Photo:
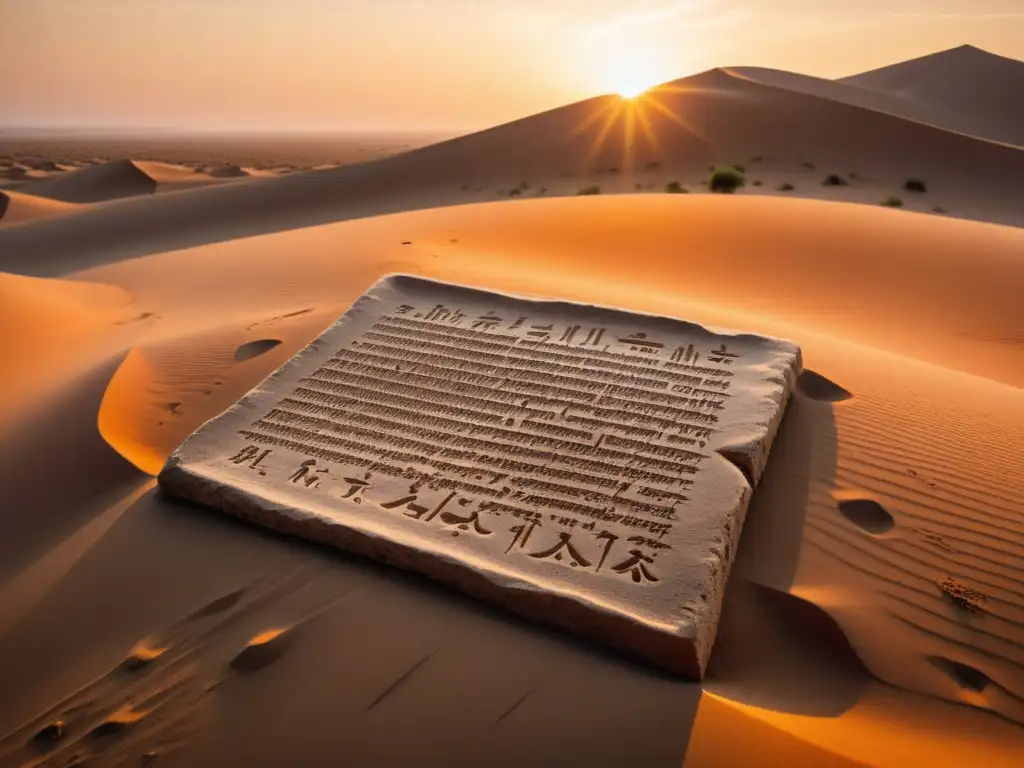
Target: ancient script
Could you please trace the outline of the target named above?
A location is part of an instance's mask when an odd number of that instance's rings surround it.
[[[638,655],[666,669],[699,679],[713,644],[725,583],[752,492],[757,486],[800,367],[800,350],[791,343],[751,334],[714,330],[681,320],[560,301],[534,300],[398,274],[381,279],[326,331],[231,408],[196,431],[171,455],[158,480],[173,495],[283,531],[329,544],[440,580],[480,598]]]

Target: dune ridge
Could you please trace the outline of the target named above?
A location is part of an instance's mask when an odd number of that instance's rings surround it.
[[[80,210],[79,204],[65,203],[12,190],[0,190],[0,226],[7,226],[65,214]]]
[[[924,108],[941,116],[944,124],[953,129],[1018,146],[1024,146],[1024,108],[1021,97],[1024,92],[1024,62],[993,54],[971,45],[965,45],[843,78],[838,81],[878,93],[892,95],[902,99],[910,109]]]
[[[701,189],[695,178],[706,178],[708,164],[745,161],[753,178],[763,175],[771,184],[792,179],[815,196],[841,195],[875,205],[894,191],[927,211],[936,206],[957,216],[1018,225],[1024,222],[1024,151],[808,93],[797,92],[718,69],[666,85],[650,94],[661,105],[646,114],[650,135],[636,127],[629,104],[616,97],[600,97],[378,161],[279,177],[242,180],[234,185],[116,201],[81,214],[0,233],[0,268],[40,275],[60,275],[53,268],[74,250],[104,250],[128,258],[175,248],[422,207],[478,201],[466,188],[510,188],[526,180],[532,189],[550,189],[552,194],[569,195],[596,178],[608,191],[633,192],[637,182],[662,190],[666,179],[683,178],[691,188]],[[929,190],[918,202],[900,188],[910,177],[925,179]],[[828,172],[857,175],[844,186],[825,188],[821,183]],[[56,185],[92,168],[44,181]]]

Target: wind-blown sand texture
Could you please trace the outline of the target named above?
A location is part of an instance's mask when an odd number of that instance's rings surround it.
[[[476,596],[634,653],[671,671],[700,679],[713,643],[723,591],[752,490],[758,482],[801,364],[794,345],[746,334],[712,332],[689,323],[565,302],[539,302],[406,276],[390,276],[379,281],[308,347],[222,415],[204,425],[174,452],[158,476],[161,487],[173,494],[249,520],[423,573]]]
[[[662,166],[626,165],[619,138],[598,144],[604,99],[377,163],[92,204],[64,215],[0,228],[0,422],[0,764],[129,764],[155,757],[160,765],[424,765],[893,766],[1019,766],[1024,749],[1024,306],[1024,229],[930,214],[936,205],[959,217],[1013,223],[1024,209],[1020,150],[808,94],[794,94],[719,71],[674,102],[691,128],[665,117]],[[702,684],[683,682],[566,634],[542,629],[393,569],[263,531],[158,494],[154,476],[187,435],[229,407],[322,332],[380,277],[396,271],[521,295],[612,306],[793,340],[806,363],[744,523],[713,651]],[[737,195],[652,195],[673,178],[697,192],[711,163],[744,163],[749,185]],[[632,194],[495,202],[524,181],[521,197],[573,194],[586,183]],[[830,201],[788,199],[771,189],[785,181]],[[922,174],[929,192],[913,197],[899,187],[909,174]],[[910,212],[879,207],[880,194],[900,194]],[[571,128],[585,115],[599,122],[574,140]],[[754,141],[760,129],[775,144],[776,159]],[[833,171],[851,182],[845,187],[820,187]],[[873,177],[859,161],[879,163]]]

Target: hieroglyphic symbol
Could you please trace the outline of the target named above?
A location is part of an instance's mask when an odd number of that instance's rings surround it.
[[[637,332],[617,340],[621,343],[629,345],[631,351],[636,351],[647,354],[656,354],[659,349],[663,348],[663,344],[649,338],[645,332]]]
[[[561,343],[569,344],[580,329],[580,325],[575,325],[567,328],[558,340]]]
[[[719,349],[710,352],[708,358],[711,363],[719,363],[729,365],[738,357],[738,353],[729,352],[726,345],[722,344]]]
[[[646,555],[638,549],[633,549],[629,551],[630,557],[616,565],[612,566],[613,571],[620,574],[628,574],[632,579],[634,583],[658,582],[659,578],[654,575],[647,566],[653,563],[653,558]]]
[[[434,519],[441,510],[455,497],[456,493],[454,492],[449,493],[438,505],[431,510],[427,507],[420,504],[413,503],[418,499],[418,492],[413,492],[406,496],[390,502],[381,503],[380,507],[390,510],[405,506],[411,511],[404,513],[405,515],[424,522],[428,522]]]
[[[503,319],[495,314],[493,310],[489,310],[486,314],[478,317],[471,325],[471,330],[482,329],[486,331],[491,330],[497,325],[503,321]]]
[[[521,316],[511,324],[508,329],[511,330],[516,329],[522,326],[524,322],[528,319],[528,316]]]
[[[593,345],[597,345],[600,341],[606,329],[604,328],[591,328],[585,338],[581,343],[580,346]]]
[[[526,335],[541,342],[547,341],[550,337],[553,328],[553,324],[541,325],[538,324],[530,326],[532,330],[528,331]]]
[[[530,519],[527,523],[513,526],[509,530],[516,535],[505,551],[506,555],[514,547],[524,548],[534,529],[540,526],[539,521]]]
[[[696,352],[693,344],[688,344],[686,347],[680,346],[675,349],[671,356],[670,361],[674,363],[695,364],[699,358],[699,353]]]
[[[330,469],[324,468],[320,468],[311,473],[312,468],[317,464],[317,459],[307,459],[301,463],[299,467],[288,479],[292,483],[297,484],[301,481],[307,488],[316,488],[319,484],[320,480],[319,473],[328,473]]]
[[[466,517],[463,517],[448,511],[441,512],[441,521],[448,525],[457,526],[458,530],[452,532],[452,536],[456,538],[459,534],[459,530],[464,531],[472,530],[479,535],[483,536],[487,536],[491,535],[492,531],[484,529],[480,524],[479,519],[479,511],[474,511]]]
[[[613,545],[620,538],[616,535],[611,533],[606,530],[602,530],[596,537],[599,541],[604,540],[605,543],[599,562],[594,572],[599,572],[608,556]]]
[[[642,536],[633,536],[626,539],[629,541],[648,548],[658,550],[671,549],[671,545]]]
[[[574,568],[580,566],[585,568],[590,566],[590,561],[585,558],[574,546],[571,541],[572,534],[564,531],[558,533],[559,542],[547,549],[529,554],[530,557],[541,559],[546,559],[550,557],[557,561],[563,561],[563,553],[568,554],[569,558],[568,564]]]
[[[361,496],[363,491],[370,485],[369,481],[370,474],[366,473],[363,479],[344,477],[344,481],[348,483],[349,487],[344,494],[339,498],[344,499],[351,499],[357,504],[361,504],[362,500]]]
[[[397,314],[406,314],[414,310],[415,308],[414,306],[406,304],[401,305],[395,310]]]
[[[266,476],[266,470],[259,466],[262,461],[272,452],[272,449],[265,449],[261,450],[258,446],[248,445],[240,450],[237,454],[229,458],[230,461],[237,465],[247,464],[248,468],[255,469],[262,476]]]

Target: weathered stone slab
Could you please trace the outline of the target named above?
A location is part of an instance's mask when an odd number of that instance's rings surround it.
[[[749,334],[715,331],[684,321],[557,301],[530,300],[397,274],[381,280],[316,340],[224,413],[194,432],[171,456],[158,478],[162,488],[174,495],[271,527],[421,573],[489,601],[628,651],[678,673],[701,677],[714,639],[726,578],[748,505],[801,365],[799,348],[790,343]]]

